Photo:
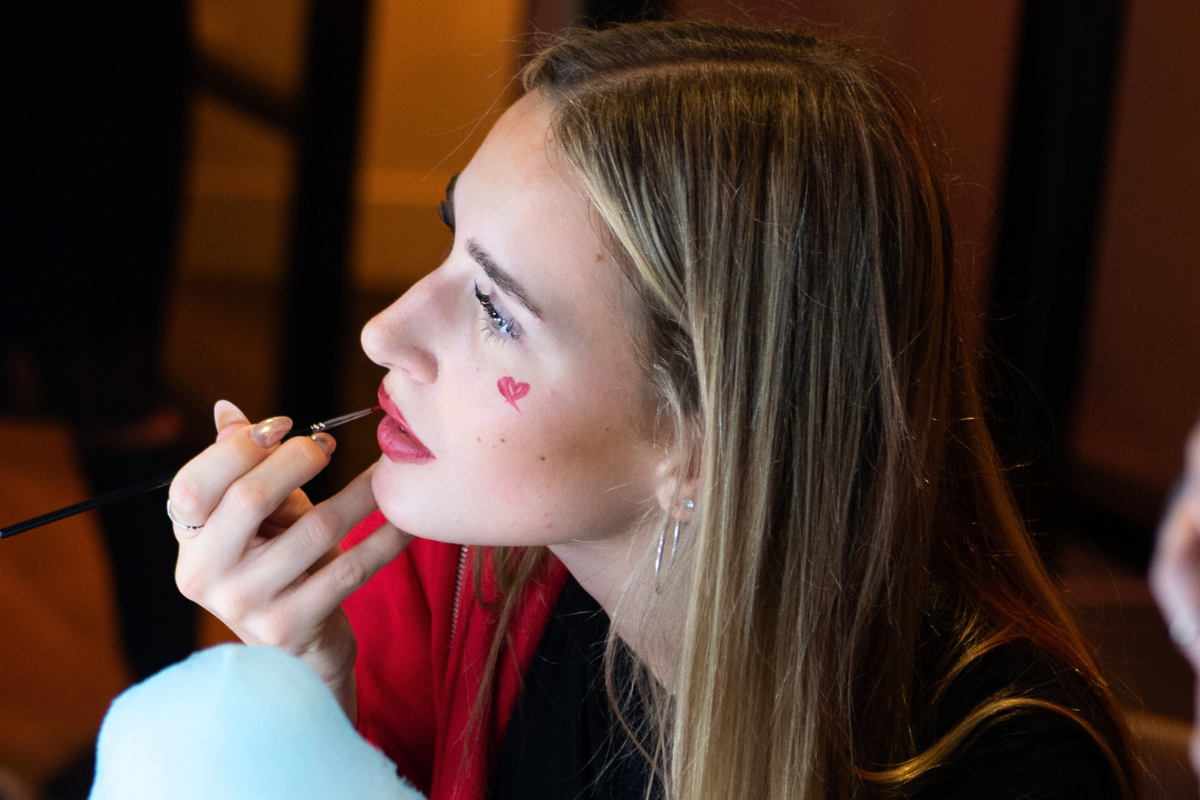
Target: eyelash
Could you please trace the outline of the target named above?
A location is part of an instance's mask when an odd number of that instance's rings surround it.
[[[489,334],[498,338],[503,337],[509,340],[519,339],[521,333],[514,320],[501,316],[491,302],[490,295],[481,292],[476,281],[474,290],[476,298],[486,313],[488,320],[484,330]]]
[[[450,231],[453,235],[455,232],[455,225],[453,216],[447,202],[444,200],[439,202],[438,213],[441,221]]]

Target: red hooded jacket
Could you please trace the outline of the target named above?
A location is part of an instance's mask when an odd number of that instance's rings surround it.
[[[432,800],[483,800],[488,789],[488,753],[498,753],[528,667],[568,576],[566,568],[554,557],[526,593],[510,627],[512,648],[499,662],[496,681],[483,712],[488,740],[468,729],[497,622],[496,616],[477,601],[472,574],[475,548],[415,539],[406,550],[343,603],[359,644],[356,668],[359,732],[397,764],[398,772]],[[343,543],[343,549],[359,543],[385,522],[381,512],[375,512],[352,530]],[[494,577],[485,569],[482,585],[484,599],[494,597]]]

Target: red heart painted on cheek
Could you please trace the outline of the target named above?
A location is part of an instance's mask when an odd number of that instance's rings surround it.
[[[528,394],[530,387],[529,383],[517,382],[511,377],[505,376],[497,382],[498,389],[507,402],[520,412],[519,406],[518,408],[516,401]]]

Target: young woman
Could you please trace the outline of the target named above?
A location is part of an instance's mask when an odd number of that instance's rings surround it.
[[[526,67],[526,95],[505,112],[467,168],[449,185],[442,215],[455,237],[445,261],[363,329],[365,353],[389,370],[380,388],[382,460],[333,499],[313,509],[298,488],[326,465],[335,442],[326,434],[279,443],[288,420],[250,424],[231,404],[217,404],[218,442],[182,470],[169,493],[180,542],[178,585],[250,643],[275,645],[299,656],[324,681],[358,729],[430,797],[846,798],[851,797],[1135,797],[1136,776],[1109,694],[1034,551],[1011,500],[987,431],[958,312],[950,222],[933,140],[904,93],[853,50],[803,33],[670,23],[573,32]]]

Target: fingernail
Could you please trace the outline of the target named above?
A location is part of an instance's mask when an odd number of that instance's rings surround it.
[[[255,443],[264,448],[268,448],[279,442],[287,432],[291,430],[293,422],[289,417],[281,416],[267,419],[253,426],[250,430],[250,436]]]
[[[239,422],[248,422],[248,420],[238,407],[229,401],[223,399],[217,401],[214,407],[214,422],[217,430],[221,431],[227,426]]]
[[[336,441],[329,433],[319,433],[311,436],[312,440],[318,444],[324,451],[327,456],[331,455],[336,447]]]

